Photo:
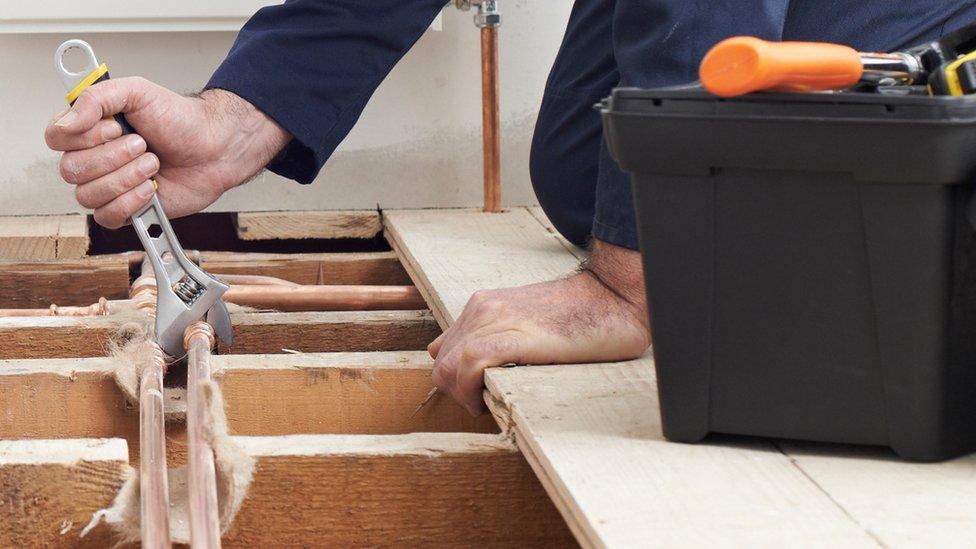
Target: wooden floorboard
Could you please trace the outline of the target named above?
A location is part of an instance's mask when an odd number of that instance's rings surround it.
[[[0,217],[0,259],[19,260],[38,260],[71,259],[83,257],[87,252],[89,245],[86,217],[80,215],[46,216]]]
[[[869,546],[876,542],[866,531],[786,457],[768,442],[738,440],[720,444],[691,446],[668,443],[662,439],[651,360],[645,359],[628,364],[501,368],[487,370],[488,393],[486,400],[501,424],[515,434],[521,449],[579,540],[584,546],[709,545],[780,545],[791,542],[802,545]],[[513,210],[504,214],[485,214],[473,211],[386,211],[384,217],[388,238],[440,322],[446,327],[459,315],[471,294],[480,289],[520,285],[550,280],[573,270],[578,258],[527,210]]]
[[[96,510],[109,506],[124,482],[128,459],[125,441],[120,439],[83,439],[79,440],[0,440],[0,547],[108,547],[112,545],[107,527],[97,527],[82,541],[78,536]]]
[[[235,342],[230,346],[220,346],[223,354],[246,354],[279,353],[284,349],[306,352],[423,350],[440,332],[439,327],[428,311],[336,311],[331,312],[273,313],[231,313]],[[108,342],[118,330],[119,320],[111,316],[95,317],[0,317],[0,359],[78,358],[106,356]]]

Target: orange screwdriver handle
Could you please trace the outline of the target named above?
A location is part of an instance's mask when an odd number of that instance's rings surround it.
[[[700,79],[704,87],[713,94],[724,97],[730,97],[763,90],[780,91],[805,91],[843,89],[856,85],[863,75],[864,69],[859,52],[849,47],[837,44],[810,42],[769,42],[753,37],[740,36],[726,39],[714,46],[703,59],[699,71]]]

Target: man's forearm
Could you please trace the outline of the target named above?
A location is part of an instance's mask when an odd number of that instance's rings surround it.
[[[611,244],[595,239],[590,257],[581,266],[582,271],[591,275],[631,306],[645,328],[649,329],[648,308],[644,282],[642,258],[640,252]]]

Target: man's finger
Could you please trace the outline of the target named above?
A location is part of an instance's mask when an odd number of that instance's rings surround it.
[[[131,134],[97,146],[90,149],[68,152],[63,155],[60,164],[62,178],[69,184],[82,184],[87,183],[121,168],[146,151],[146,142],[139,135]],[[152,176],[155,172],[144,174],[142,180]]]
[[[116,229],[122,227],[128,219],[148,203],[155,192],[155,186],[152,181],[146,180],[138,185],[133,189],[119,196],[104,206],[96,209],[94,213],[94,218],[97,223],[109,229]]]
[[[88,183],[80,185],[76,188],[76,198],[80,205],[86,208],[97,209],[107,205],[117,198],[135,188],[143,182],[155,175],[159,168],[158,158],[153,153],[146,153],[117,170]]]
[[[441,334],[430,343],[427,348],[429,354],[431,358],[436,359],[442,346],[445,336],[446,332]]]
[[[73,104],[70,110],[54,123],[53,127],[58,131],[69,133],[83,133],[95,125],[99,120],[116,114],[130,112],[137,109],[146,104],[147,100],[146,94],[152,86],[146,80],[138,77],[129,77],[105,81],[85,89]]]
[[[45,140],[49,148],[59,151],[73,151],[91,148],[117,138],[122,135],[121,125],[113,119],[109,118],[100,121],[91,128],[81,133],[72,133],[66,132],[52,124],[45,129]]]

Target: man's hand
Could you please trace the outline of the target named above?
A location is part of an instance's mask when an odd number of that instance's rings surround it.
[[[76,198],[83,207],[94,209],[95,220],[107,228],[118,228],[150,200],[155,190],[149,179],[155,177],[163,206],[169,216],[176,217],[197,212],[211,204],[224,192],[257,174],[284,146],[291,137],[272,120],[240,97],[224,90],[209,90],[197,97],[184,97],[141,78],[120,78],[97,84],[84,91],[71,108],[58,115],[46,128],[45,139],[50,148],[64,152],[60,163],[61,175],[65,181],[76,186]],[[139,134],[122,136],[122,128],[111,117],[121,112]]]
[[[473,414],[482,413],[485,408],[482,398],[484,368],[507,364],[542,364],[617,361],[639,357],[651,345],[641,259],[638,252],[597,241],[590,259],[578,273],[565,279],[519,287],[477,292],[472,296],[456,323],[429,345],[428,350],[435,360],[433,379],[437,387],[449,393]]]

